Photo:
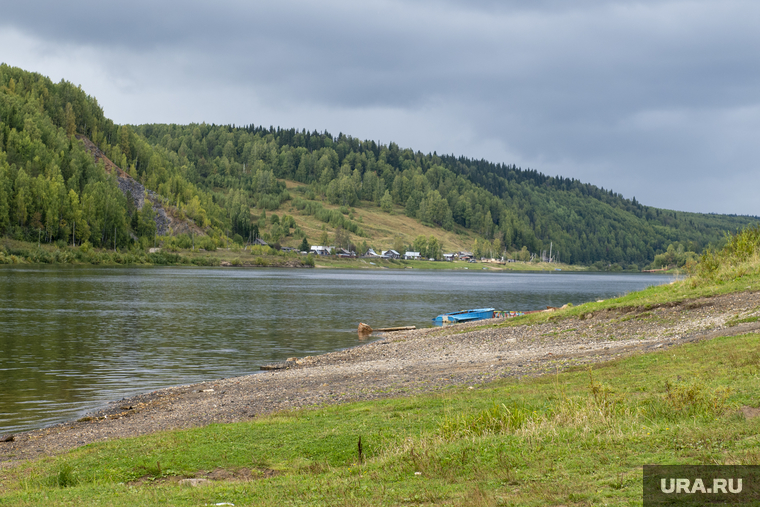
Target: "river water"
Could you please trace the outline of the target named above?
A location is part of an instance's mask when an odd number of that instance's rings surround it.
[[[530,310],[607,298],[673,280],[664,275],[576,273],[498,273],[471,271],[363,271],[308,269],[153,268],[44,267],[0,267],[0,434],[38,428],[79,417],[115,399],[164,387],[259,372],[260,365],[294,356],[315,355],[361,344],[356,332],[360,320],[376,328],[407,325],[430,326],[432,318],[441,313],[471,308],[493,307],[502,310]]]

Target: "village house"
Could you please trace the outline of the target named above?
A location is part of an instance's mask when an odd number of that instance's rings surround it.
[[[456,254],[454,253],[446,253],[442,255],[445,261],[447,261],[452,262],[455,258]]]
[[[332,253],[332,251],[333,247],[321,246],[311,246],[311,247],[310,251],[318,255],[324,256],[333,254]]]
[[[416,252],[406,251],[404,255],[404,259],[409,260],[420,260],[421,258],[420,252]]]
[[[394,250],[385,250],[387,251],[382,251],[381,256],[384,256],[390,259],[399,259],[400,257],[400,253]]]

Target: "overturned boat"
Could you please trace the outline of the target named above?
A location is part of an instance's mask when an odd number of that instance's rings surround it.
[[[490,319],[494,317],[495,308],[486,308],[482,309],[478,309],[466,310],[439,315],[432,320],[437,323],[452,322],[452,323],[459,322],[472,321],[477,320]]]

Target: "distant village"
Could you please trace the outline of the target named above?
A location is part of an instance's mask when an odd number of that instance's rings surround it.
[[[403,254],[395,250],[383,250],[378,254],[373,248],[369,248],[363,255],[357,255],[356,252],[343,248],[328,246],[315,245],[310,247],[310,251],[301,251],[297,248],[281,246],[280,251],[299,253],[303,255],[312,254],[320,256],[333,256],[341,258],[355,258],[389,260],[397,259],[412,260],[423,260],[436,261],[440,259],[432,258],[424,258],[420,252],[412,251],[406,251]],[[443,253],[440,260],[452,262],[455,261],[478,262],[473,252],[463,251],[450,253]],[[503,258],[497,259],[480,258],[481,261],[502,262],[515,262],[515,259],[501,257]],[[267,242],[260,238],[256,238],[253,243],[254,245],[269,246]]]

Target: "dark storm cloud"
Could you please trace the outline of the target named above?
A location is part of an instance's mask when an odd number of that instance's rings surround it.
[[[134,2],[114,4],[99,2],[19,2],[4,8],[0,25],[43,41],[56,56],[85,47],[93,53],[99,65],[135,103],[151,104],[149,121],[189,121],[175,118],[156,119],[166,95],[185,102],[192,113],[209,115],[204,103],[215,110],[214,122],[249,122],[257,114],[267,116],[274,125],[289,126],[282,117],[310,128],[341,130],[363,137],[381,138],[426,151],[449,152],[521,165],[610,187],[649,204],[680,209],[760,214],[754,195],[744,188],[727,197],[737,180],[760,184],[756,163],[760,150],[754,141],[760,130],[760,38],[754,25],[760,14],[760,3],[737,1],[567,1],[551,0],[499,2],[486,0],[433,2],[417,0],[361,2]],[[125,110],[116,100],[109,110],[117,122]],[[714,181],[717,166],[723,167],[724,178]],[[162,98],[147,99],[159,89],[164,90]],[[97,97],[108,94],[84,86]],[[671,191],[689,185],[689,193]],[[61,76],[77,83],[78,76]]]

